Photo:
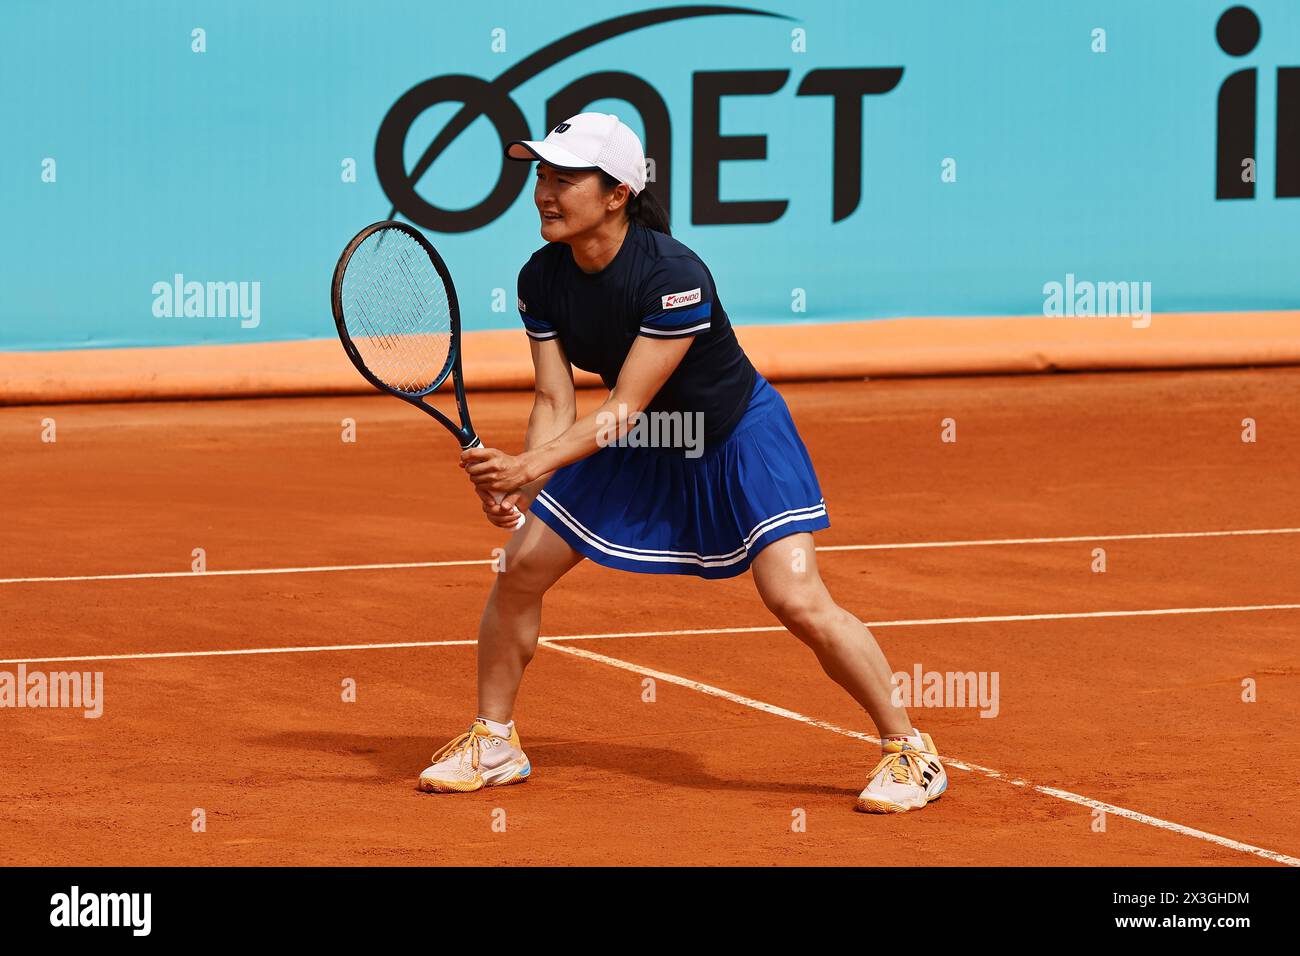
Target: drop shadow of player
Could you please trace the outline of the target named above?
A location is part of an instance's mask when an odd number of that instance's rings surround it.
[[[560,786],[618,786],[618,781],[631,778],[707,791],[741,791],[777,794],[857,795],[862,782],[848,779],[842,785],[809,783],[806,779],[815,767],[791,767],[783,779],[763,780],[761,770],[736,766],[732,775],[720,776],[715,770],[727,760],[727,747],[718,743],[719,731],[616,735],[606,738],[564,739],[533,736],[524,739],[524,748],[532,763],[536,783],[552,775]],[[333,774],[315,760],[311,780],[365,783],[381,786],[402,785],[416,789],[415,781],[434,751],[447,740],[424,737],[377,736],[327,732],[287,732],[251,741],[259,745],[338,756]],[[718,756],[706,763],[695,750],[697,738],[712,734]],[[357,775],[357,758],[367,760],[374,772],[367,775]],[[864,746],[861,777],[870,769],[872,756]],[[771,760],[789,762],[789,750],[773,753]],[[676,746],[660,746],[636,741],[669,741]],[[824,773],[828,779],[835,771],[829,765]]]

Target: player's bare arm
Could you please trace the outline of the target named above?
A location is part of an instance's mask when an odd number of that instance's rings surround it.
[[[642,337],[634,343],[614,388],[605,402],[553,438],[514,456],[489,448],[470,449],[462,453],[462,461],[477,488],[493,493],[509,494],[565,465],[591,455],[601,447],[603,435],[608,433],[611,414],[621,427],[631,416],[644,411],[680,362],[694,340],[689,338],[658,340]],[[539,345],[548,343],[533,343],[535,353]]]

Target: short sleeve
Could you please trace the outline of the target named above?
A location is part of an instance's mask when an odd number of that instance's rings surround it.
[[[541,300],[541,285],[538,270],[540,264],[535,257],[527,262],[520,271],[517,284],[518,294],[518,309],[527,334],[531,338],[537,340],[554,339],[558,335],[553,323],[544,316],[544,304]]]
[[[714,293],[712,281],[702,264],[693,258],[680,256],[661,260],[645,285],[640,303],[640,335],[657,338],[676,338],[693,336],[711,329]]]

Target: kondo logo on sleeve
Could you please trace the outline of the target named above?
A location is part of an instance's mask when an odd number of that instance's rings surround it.
[[[693,290],[665,295],[661,300],[663,309],[670,309],[700,303],[702,299],[702,291],[700,287]]]

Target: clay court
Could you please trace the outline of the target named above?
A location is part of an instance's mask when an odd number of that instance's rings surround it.
[[[950,792],[923,812],[871,818],[850,809],[880,751],[866,716],[762,606],[748,575],[722,582],[621,573],[582,563],[546,599],[541,642],[514,714],[536,774],[527,784],[464,795],[422,795],[414,784],[430,753],[473,718],[476,624],[505,535],[485,522],[448,437],[423,415],[382,395],[0,408],[0,491],[6,503],[0,562],[5,668],[103,671],[103,717],[47,708],[8,711],[0,760],[0,864],[325,864],[1300,865],[1300,828],[1287,795],[1300,772],[1300,655],[1300,367],[1281,368],[779,383],[823,482],[832,527],[817,535],[817,563],[836,600],[868,623],[896,670],[998,672],[1001,706],[992,720],[972,708],[913,708],[914,722],[934,736],[951,774]],[[475,393],[475,423],[491,445],[521,449],[528,392]],[[356,420],[356,443],[341,441],[342,419]],[[957,442],[941,442],[943,419],[956,420]],[[1242,442],[1243,418],[1257,422],[1258,441]],[[55,419],[57,441],[41,441],[44,418]],[[206,572],[191,572],[194,548],[206,552]],[[1094,548],[1105,548],[1106,572],[1093,572]],[[1256,681],[1256,701],[1242,701],[1245,679]],[[206,832],[191,829],[196,807],[206,814]],[[602,396],[582,391],[580,411]]]

